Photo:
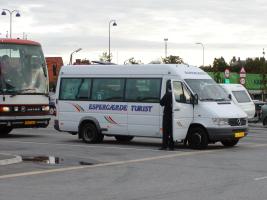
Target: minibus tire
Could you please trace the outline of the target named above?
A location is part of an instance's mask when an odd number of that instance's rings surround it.
[[[93,123],[85,123],[81,128],[81,136],[84,142],[87,143],[99,143],[103,141],[103,137],[105,137],[100,133],[99,133],[96,127]]]
[[[114,136],[117,141],[122,142],[130,142],[134,137],[135,136],[130,136],[116,135],[118,136]]]
[[[224,145],[222,146],[228,147],[232,147],[236,145],[239,141],[238,139],[235,139],[231,140],[225,140],[220,142]]]
[[[4,137],[8,136],[8,135],[12,130],[14,128],[8,127],[2,127],[4,128],[0,128],[0,137]]]
[[[190,127],[188,138],[187,137],[188,141],[189,147],[193,149],[205,149],[208,145],[208,137],[206,131],[201,127],[192,127],[191,129]]]

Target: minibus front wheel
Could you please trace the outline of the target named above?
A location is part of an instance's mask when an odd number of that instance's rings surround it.
[[[81,131],[81,136],[84,142],[87,143],[98,143],[103,141],[103,136],[104,138],[103,134],[99,133],[96,127],[93,123],[87,122],[83,124],[80,131]]]
[[[195,149],[205,149],[207,147],[208,143],[208,137],[206,132],[205,129],[199,126],[195,126],[195,127],[190,128],[188,138],[187,137],[188,143],[190,148]]]

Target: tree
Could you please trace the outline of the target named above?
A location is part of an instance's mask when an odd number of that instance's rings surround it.
[[[133,56],[132,58],[127,59],[129,60],[124,61],[125,66],[126,65],[133,64],[142,64],[141,60],[135,60]]]
[[[99,60],[103,62],[109,62],[109,54],[107,52],[103,52],[101,56],[100,54]],[[110,62],[112,59],[112,54],[110,54]]]
[[[162,64],[162,59],[157,59],[156,60],[152,60],[152,61],[148,63],[150,64]]]
[[[182,58],[181,58],[178,56],[171,55],[165,58],[162,58],[162,62],[166,64],[180,64],[184,63]]]
[[[213,63],[214,77],[215,81],[218,83],[219,83],[223,82],[222,78],[220,76],[220,72],[224,72],[225,69],[229,67],[227,63],[226,63],[224,58],[222,57],[220,58],[215,58]]]

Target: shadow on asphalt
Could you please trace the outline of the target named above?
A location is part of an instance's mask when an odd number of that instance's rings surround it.
[[[99,146],[104,145],[112,147],[119,147],[124,146],[125,148],[129,147],[130,148],[143,148],[141,147],[147,148],[151,147],[152,150],[159,149],[161,146],[161,140],[158,141],[160,142],[152,142],[146,141],[148,142],[142,141],[135,141],[133,140],[129,142],[119,142],[115,140],[104,140],[103,142],[95,144],[85,143],[81,140],[76,140],[64,140],[65,143],[74,144],[86,145],[91,146],[89,145],[96,146],[96,145]],[[233,147],[225,147],[221,144],[219,143],[215,143],[217,144],[211,144],[204,150],[212,150],[231,149],[237,149],[238,147],[238,145]],[[180,143],[176,143],[175,146],[175,150],[194,150]],[[194,151],[198,151],[200,150],[196,150]]]
[[[34,135],[20,134],[11,134],[13,133],[9,134],[6,136],[0,136],[0,140],[2,137],[2,139],[7,138],[43,138],[46,136],[38,135]]]

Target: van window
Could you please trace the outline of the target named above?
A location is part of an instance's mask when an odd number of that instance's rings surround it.
[[[225,90],[212,79],[185,79],[185,81],[193,92],[197,94],[198,94],[199,100],[202,101],[221,101],[230,100]]]
[[[180,82],[176,81],[174,81],[173,84],[173,90],[175,98],[176,101],[182,103],[190,103],[191,101],[190,102],[191,97],[190,93],[186,87]]]
[[[61,82],[59,98],[61,100],[88,100],[90,97],[91,80],[90,79],[74,78],[65,78],[67,79],[62,79]]]
[[[246,103],[251,101],[248,95],[245,91],[232,91],[232,92],[238,103]]]
[[[92,100],[97,101],[123,101],[124,91],[125,79],[121,79],[117,78],[113,79],[107,78],[101,78],[97,79],[93,79],[92,96]]]
[[[154,78],[141,78],[139,79],[127,79],[126,88],[126,101],[133,102],[141,102],[158,103],[160,98],[161,83],[161,79]]]

